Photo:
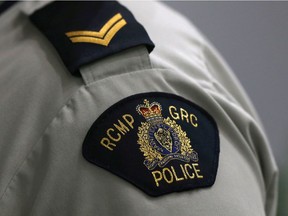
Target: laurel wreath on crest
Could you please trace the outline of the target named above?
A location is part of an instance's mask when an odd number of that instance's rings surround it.
[[[138,138],[139,138],[137,142],[140,146],[140,151],[143,152],[145,159],[151,162],[155,160],[155,159],[160,160],[162,160],[163,156],[149,144],[149,137],[148,132],[150,125],[148,122],[141,122],[141,126],[138,129],[138,134],[137,132]],[[173,120],[171,120],[168,116],[167,118],[163,120],[163,122],[173,128],[174,130],[177,134],[181,143],[181,147],[180,150],[182,155],[190,155],[193,151],[193,150],[190,143],[190,139],[186,136],[186,132],[183,131],[180,125],[176,125],[178,124]]]

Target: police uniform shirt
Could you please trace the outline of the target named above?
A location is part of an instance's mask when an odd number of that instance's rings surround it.
[[[157,2],[121,2],[144,27],[156,46],[149,56],[145,45],[140,45],[106,56],[79,67],[79,76],[72,76],[56,48],[30,20],[28,16],[50,5],[46,2],[20,2],[0,15],[0,89],[1,93],[0,102],[0,216],[32,215],[159,215],[267,215],[271,216],[276,214],[278,172],[271,151],[257,115],[239,83],[229,68],[214,49],[192,24],[176,12]],[[168,128],[176,133],[173,140],[197,137],[202,145],[191,142],[199,154],[199,161],[194,163],[182,163],[176,168],[177,157],[162,167],[159,161],[151,176],[144,176],[141,167],[133,167],[134,161],[145,161],[141,150],[137,154],[129,150],[130,142],[140,143],[146,140],[139,135],[146,123],[145,118],[137,113],[136,108],[140,114],[153,109],[158,116],[161,110],[166,123],[161,123],[154,134],[156,138],[167,123],[167,116],[177,124]],[[90,146],[89,134],[93,135],[97,130],[104,134],[102,148],[106,143],[106,150],[121,148],[123,161],[117,161],[110,167],[103,167],[97,157],[113,161],[113,156],[92,154],[96,162],[90,164],[82,154],[83,146]],[[208,186],[201,186],[201,181],[206,181],[206,175],[201,172],[207,168],[216,179]],[[210,144],[201,143],[202,139],[217,143],[218,135],[220,150],[210,151]],[[134,168],[131,177],[120,169],[123,162]],[[213,169],[208,169],[211,165],[206,162],[205,151],[217,162]],[[187,186],[192,177],[199,180],[199,187]],[[153,185],[158,191],[146,190],[151,182],[148,178],[153,180]],[[209,127],[200,131],[201,125],[208,121]],[[217,132],[217,136],[204,135],[210,131]],[[113,144],[105,142],[105,138],[115,140]],[[186,127],[195,129],[195,133],[187,132]],[[133,103],[136,99],[140,101],[138,109]],[[140,174],[144,183],[138,183]],[[190,112],[190,107],[194,109],[198,114]],[[217,124],[217,131],[213,125],[214,120]],[[143,123],[136,126],[136,120]],[[156,98],[147,102],[146,98]],[[181,184],[182,190],[175,187]]]

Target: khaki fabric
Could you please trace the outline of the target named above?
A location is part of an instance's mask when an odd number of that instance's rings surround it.
[[[278,175],[277,168],[257,115],[237,80],[220,56],[195,27],[178,14],[157,2],[123,2],[145,27],[156,47],[149,57],[145,47],[137,47],[85,66],[81,70],[82,78],[77,78],[70,75],[53,47],[41,33],[30,23],[25,11],[33,11],[33,3],[16,5],[0,16],[0,89],[1,93],[0,102],[0,216],[77,215],[179,215],[244,215],[275,215],[277,196],[277,183]],[[199,105],[209,112],[217,122],[220,136],[220,151],[218,172],[215,184],[209,188],[186,191],[153,198],[147,195],[128,182],[86,161],[81,154],[82,144],[87,132],[94,121],[108,108],[123,98],[139,93],[154,91],[172,93],[183,97]]]

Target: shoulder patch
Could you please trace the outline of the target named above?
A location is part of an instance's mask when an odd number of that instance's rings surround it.
[[[153,51],[154,45],[143,26],[135,19],[133,15],[126,7],[115,1],[75,1],[71,2],[63,1],[56,1],[37,11],[29,17],[32,22],[50,41],[55,47],[64,63],[70,72],[74,75],[79,75],[79,68],[84,65],[133,47],[142,45],[146,46],[149,52]]]
[[[212,186],[215,181],[218,167],[219,149],[219,135],[216,123],[213,119],[206,111],[195,104],[181,97],[167,93],[151,92],[131,96],[122,100],[115,104],[103,113],[93,124],[85,138],[83,145],[83,155],[88,161],[109,171],[119,176],[133,184],[151,196],[158,196],[169,193],[198,188]]]

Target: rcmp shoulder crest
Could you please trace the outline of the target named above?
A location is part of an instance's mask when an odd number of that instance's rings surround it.
[[[196,162],[198,161],[198,156],[197,152],[192,149],[190,141],[186,134],[176,122],[168,117],[164,119],[161,114],[162,109],[160,103],[154,102],[150,105],[147,99],[144,100],[145,105],[138,105],[136,109],[137,109],[138,113],[143,116],[146,120],[146,122],[141,122],[141,126],[139,127],[138,138],[139,136],[138,143],[140,145],[140,149],[143,153],[145,157],[144,165],[150,170],[154,169],[158,165],[159,167],[163,167],[170,161],[174,159],[179,160],[186,162],[190,162],[190,160]]]
[[[117,175],[130,182],[151,196],[155,196],[192,189],[212,186],[215,182],[218,164],[219,150],[219,136],[217,126],[214,120],[205,110],[193,103],[179,96],[165,93],[151,92],[131,96],[124,99],[115,104],[103,113],[93,124],[87,134],[83,144],[83,155],[88,161]]]

